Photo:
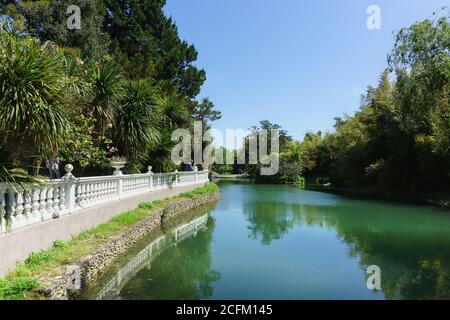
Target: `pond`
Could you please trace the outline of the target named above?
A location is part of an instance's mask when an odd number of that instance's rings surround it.
[[[221,185],[222,198],[215,207],[203,209],[169,230],[145,240],[80,295],[84,299],[316,299],[450,299],[450,211],[440,208],[354,199],[331,194],[302,190],[294,187],[229,183]],[[381,290],[370,290],[367,286],[367,268],[373,265],[379,266],[381,271]]]

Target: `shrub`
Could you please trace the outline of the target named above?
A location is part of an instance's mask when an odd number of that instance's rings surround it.
[[[44,251],[39,251],[41,252],[31,253],[29,256],[25,261],[25,264],[29,266],[39,266],[46,262],[50,261],[50,260],[52,257],[50,252]]]
[[[26,278],[20,278],[13,281],[9,281],[0,279],[0,300],[18,300],[26,298],[26,293],[32,290],[37,287],[38,287],[39,283],[36,279]]]

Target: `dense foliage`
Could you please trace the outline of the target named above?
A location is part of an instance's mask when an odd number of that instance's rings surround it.
[[[377,87],[369,87],[359,110],[353,117],[336,118],[335,133],[323,136],[319,133],[315,137],[313,145],[313,165],[305,174],[312,176],[327,176],[334,185],[348,187],[368,187],[424,193],[449,190],[450,184],[450,83],[450,26],[448,17],[440,17],[433,20],[426,20],[401,30],[396,37],[395,46],[388,59],[390,69],[383,72]],[[310,143],[311,139],[305,139],[306,144]]]
[[[0,64],[0,160],[9,168],[20,167],[33,175],[46,174],[42,169],[46,160],[60,160],[61,167],[66,163],[74,163],[76,176],[107,173],[109,159],[122,156],[128,159],[127,172],[140,172],[150,165],[156,170],[168,171],[176,168],[170,161],[171,150],[174,144],[171,140],[172,131],[178,127],[191,128],[193,120],[201,120],[206,124],[221,117],[209,99],[195,100],[206,78],[205,71],[196,67],[197,52],[194,46],[179,38],[175,23],[162,12],[166,1],[107,1],[82,0],[66,1],[46,0],[42,1],[1,1]],[[81,8],[81,29],[69,29],[66,23],[69,16],[67,9],[71,4]]]

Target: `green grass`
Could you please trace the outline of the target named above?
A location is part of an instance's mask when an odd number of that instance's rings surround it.
[[[133,225],[142,220],[159,208],[165,206],[175,199],[186,198],[191,198],[195,196],[213,192],[219,189],[217,185],[210,183],[189,193],[185,193],[171,199],[159,200],[151,202],[142,203],[135,209],[115,217],[107,222],[87,231],[81,233],[69,241],[65,241],[57,240],[49,250],[33,253],[22,263],[18,263],[15,269],[8,274],[4,279],[0,279],[0,300],[15,300],[26,299],[29,292],[41,286],[39,279],[45,276],[55,276],[61,274],[64,267],[97,250],[100,246],[108,241],[113,236],[130,229]]]
[[[194,190],[191,192],[181,194],[182,197],[191,198],[192,198],[195,196],[210,193],[214,192],[219,190],[219,187],[215,184],[213,183],[209,183],[203,187],[198,188]]]
[[[26,294],[31,290],[39,286],[39,282],[35,279],[25,278],[18,278],[11,281],[0,279],[0,300],[6,300],[4,299],[13,300],[21,300],[26,298]]]

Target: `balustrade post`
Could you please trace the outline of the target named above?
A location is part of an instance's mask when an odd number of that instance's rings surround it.
[[[66,164],[65,169],[66,173],[64,177],[64,193],[65,207],[68,211],[70,213],[75,209],[76,205],[76,179],[74,175],[72,174],[73,168],[74,167],[70,164]]]

